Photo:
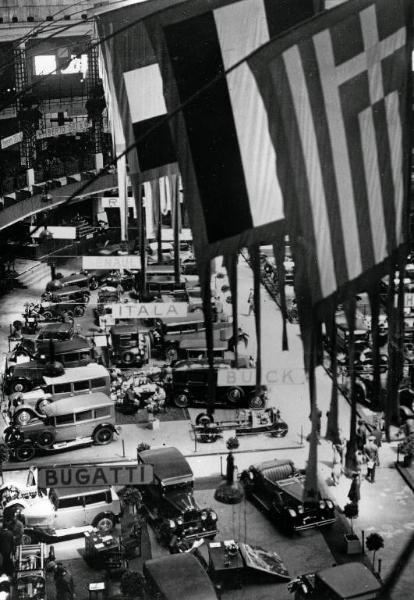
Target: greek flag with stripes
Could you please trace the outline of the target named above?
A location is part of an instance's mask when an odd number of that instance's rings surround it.
[[[407,201],[409,130],[407,94],[411,72],[412,35],[409,2],[404,0],[363,0],[348,2],[304,24],[290,35],[269,44],[250,57],[249,64],[266,108],[270,134],[278,158],[277,167],[289,231],[300,243],[305,257],[313,304],[334,294],[343,297],[351,281],[361,290],[368,287],[372,278],[378,279],[387,259],[405,240],[405,215]]]

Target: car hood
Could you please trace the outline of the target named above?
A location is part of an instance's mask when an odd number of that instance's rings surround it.
[[[36,524],[40,524],[50,520],[54,514],[54,507],[47,496],[39,499],[35,502],[24,509],[24,515],[26,522],[27,526],[35,526]]]
[[[192,494],[193,493],[188,493],[177,491],[175,492],[167,493],[166,497],[167,501],[175,507],[180,513],[184,513],[190,510],[199,510],[199,507],[196,502]]]
[[[283,491],[298,503],[303,503],[304,487],[304,477],[294,477],[280,481],[278,483],[279,487],[283,489]]]

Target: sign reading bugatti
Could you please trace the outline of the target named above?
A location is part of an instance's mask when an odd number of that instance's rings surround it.
[[[162,303],[157,303],[121,303],[111,304],[106,307],[110,309],[112,318],[119,319],[126,319],[130,318],[134,319],[141,318],[154,318],[177,317],[185,317],[188,312],[188,305],[184,302]]]
[[[38,486],[42,488],[65,488],[83,486],[99,487],[113,485],[139,485],[152,483],[153,477],[153,469],[152,465],[132,463],[120,465],[118,464],[108,465],[57,467],[39,467],[38,476]]]

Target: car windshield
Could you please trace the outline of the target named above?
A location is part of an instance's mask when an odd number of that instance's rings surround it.
[[[175,483],[177,484],[166,485],[162,484],[162,488],[164,493],[169,493],[179,491],[184,491],[190,488],[190,489],[193,488],[193,482],[191,481],[184,481],[186,482]]]

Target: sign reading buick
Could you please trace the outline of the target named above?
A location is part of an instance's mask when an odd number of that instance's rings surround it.
[[[66,488],[82,486],[96,487],[109,486],[140,485],[153,483],[153,469],[152,465],[132,463],[119,465],[120,464],[85,466],[70,466],[38,467],[38,486],[41,488]]]

